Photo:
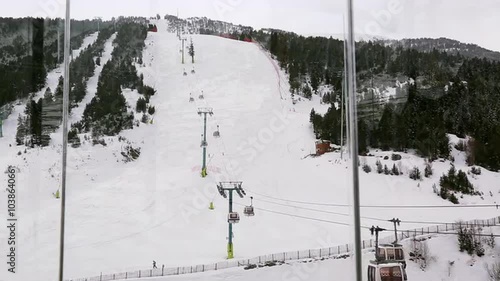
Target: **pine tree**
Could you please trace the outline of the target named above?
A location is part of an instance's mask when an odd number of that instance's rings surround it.
[[[387,165],[384,165],[384,173],[385,175],[389,175],[390,174],[390,170],[388,169]]]
[[[148,114],[151,115],[153,115],[155,112],[155,107],[153,106],[149,106],[148,110]]]
[[[192,59],[192,63],[194,63],[194,54],[195,56],[194,46],[192,40],[192,38],[190,44],[189,48],[188,53],[191,57]]]
[[[378,160],[376,161],[377,173],[382,174],[384,171],[383,167],[380,161],[381,160]]]
[[[398,176],[400,173],[398,169],[394,163],[391,171],[393,173],[391,174]]]
[[[44,93],[44,98],[45,102],[47,102],[48,103],[53,101],[53,95],[51,90],[49,86]]]
[[[16,136],[16,141],[17,145],[22,145],[25,143],[26,129],[26,125],[25,121],[19,113],[18,120],[18,122]]]

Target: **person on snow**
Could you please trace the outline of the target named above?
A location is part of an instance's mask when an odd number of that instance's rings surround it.
[[[157,262],[153,260],[153,268],[156,269],[157,268],[156,263]]]

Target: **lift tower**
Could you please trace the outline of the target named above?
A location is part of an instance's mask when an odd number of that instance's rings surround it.
[[[206,148],[208,145],[206,138],[206,132],[207,118],[207,114],[212,115],[213,115],[213,109],[211,108],[198,108],[198,115],[204,115],[204,127],[203,136],[202,134],[203,139],[201,142],[201,146],[203,149],[203,160],[201,173],[202,177],[206,177],[207,173],[206,162]]]
[[[232,239],[233,234],[232,231],[232,224],[239,222],[239,215],[237,212],[233,212],[232,206],[233,202],[233,191],[235,191],[242,199],[246,194],[242,187],[242,182],[220,182],[217,186],[218,191],[222,197],[227,198],[227,192],[229,195],[229,204],[228,223],[229,229],[228,233],[227,258],[231,260],[234,256],[234,251]]]

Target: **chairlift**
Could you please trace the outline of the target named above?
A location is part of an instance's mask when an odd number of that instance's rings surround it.
[[[194,102],[194,98],[191,96],[191,92],[190,95],[189,102]]]
[[[249,206],[245,206],[244,210],[244,214],[247,216],[253,216],[255,215],[253,205],[253,197],[249,197],[251,198],[251,205]]]
[[[192,74],[195,74],[195,70],[193,66],[193,69],[191,71]]]
[[[214,131],[213,136],[217,138],[220,137],[219,125],[217,125],[217,129],[218,130]]]
[[[184,74],[182,75],[187,76],[187,73],[184,68],[183,73]]]
[[[235,224],[233,223],[238,223],[240,219],[240,217],[238,213],[236,212],[230,212],[228,215],[228,223]]]
[[[199,99],[204,99],[204,97],[203,90],[199,96]]]

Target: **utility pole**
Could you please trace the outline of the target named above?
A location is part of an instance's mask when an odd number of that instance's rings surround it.
[[[375,257],[377,262],[379,260],[378,251],[378,233],[382,231],[385,231],[386,229],[381,228],[377,226],[377,227],[372,226],[370,229],[372,237],[375,233]]]
[[[401,220],[398,218],[394,218],[390,220],[389,221],[389,222],[393,222],[394,226],[395,241],[394,244],[397,244],[398,240],[397,231],[397,224],[399,227]]]
[[[227,258],[230,259],[234,258],[234,251],[232,239],[233,234],[232,231],[232,226],[233,222],[230,220],[229,216],[233,213],[232,209],[233,199],[233,191],[235,191],[242,199],[246,194],[242,187],[242,182],[219,182],[217,188],[220,194],[223,198],[227,198],[227,191],[229,194],[229,204],[228,227],[228,232],[229,236],[228,237],[227,254]],[[238,216],[235,222],[239,221],[239,214]]]
[[[340,103],[341,111],[341,135],[340,146],[341,146],[340,150],[340,154],[341,160],[343,160],[344,142],[344,101],[345,103],[344,94],[344,78],[343,71],[341,71],[340,74],[340,78],[342,79],[341,86],[341,105]]]
[[[63,97],[63,127],[62,131],[63,137],[62,163],[61,186],[61,207],[59,249],[59,270],[58,281],[64,281],[64,256],[65,234],[65,217],[66,209],[65,211],[66,193],[66,178],[67,156],[68,130],[68,114],[69,108],[70,72],[69,68],[70,62],[69,58],[70,54],[70,27],[71,23],[70,10],[70,0],[66,0],[66,7],[64,41],[64,74]]]
[[[184,38],[183,38],[181,39],[182,43],[182,64],[184,64],[184,53],[185,51],[184,42],[188,39]]]
[[[204,124],[203,139],[201,143],[201,147],[203,148],[203,160],[202,169],[201,173],[202,177],[206,177],[207,173],[206,160],[206,148],[208,144],[206,140],[206,129],[207,119],[207,115],[208,113],[211,117],[213,114],[213,109],[211,108],[199,108],[198,111],[198,115],[204,114]]]

